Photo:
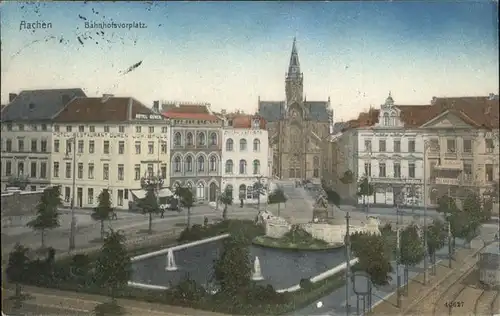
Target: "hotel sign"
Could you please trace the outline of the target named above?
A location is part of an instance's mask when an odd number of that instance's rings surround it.
[[[165,118],[161,115],[157,114],[136,114],[135,117],[135,119],[146,120],[162,120]]]

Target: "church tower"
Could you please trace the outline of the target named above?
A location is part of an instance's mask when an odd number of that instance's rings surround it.
[[[286,105],[287,107],[295,103],[302,104],[303,100],[303,75],[300,70],[300,64],[297,50],[296,45],[296,40],[294,37],[293,43],[288,70],[288,73],[286,73],[285,85],[286,99]]]

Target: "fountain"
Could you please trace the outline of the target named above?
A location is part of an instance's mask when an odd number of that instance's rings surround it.
[[[258,256],[256,256],[254,262],[254,267],[253,271],[252,280],[257,281],[263,280],[264,278],[261,272],[260,262]]]
[[[178,270],[178,269],[175,263],[173,251],[172,249],[169,249],[167,253],[167,265],[165,269],[167,271],[174,271]]]

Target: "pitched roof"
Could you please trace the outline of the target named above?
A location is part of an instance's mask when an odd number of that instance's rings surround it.
[[[2,121],[25,121],[50,120],[55,115],[69,102],[76,97],[84,97],[86,96],[82,89],[78,88],[72,89],[58,89],[36,90],[22,90],[2,112]]]
[[[252,128],[252,119],[257,118],[260,120],[259,127],[261,129],[266,129],[266,120],[262,117],[259,115],[251,115],[239,114],[235,114],[232,118],[232,127],[235,128]]]
[[[261,116],[268,122],[275,122],[280,120],[284,118],[285,114],[285,102],[283,101],[261,101],[259,100],[258,108],[258,112],[260,116]]]
[[[304,106],[308,109],[310,114],[310,118],[316,121],[327,122],[329,121],[329,117],[328,108],[329,105],[327,101],[304,101]]]
[[[90,122],[124,122],[135,118],[136,114],[155,114],[152,110],[132,97],[114,97],[94,98],[80,97],[75,99],[66,106],[54,119],[55,122]]]
[[[197,105],[183,104],[176,106],[172,107],[162,113],[164,117],[171,119],[178,119],[199,120],[216,121],[220,119],[216,115],[212,114],[207,105]]]

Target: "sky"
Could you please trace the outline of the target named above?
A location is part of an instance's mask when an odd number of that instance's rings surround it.
[[[2,2],[0,6],[1,26],[1,103],[8,103],[8,94],[31,89],[72,88],[81,87],[91,97],[109,93],[119,96],[132,96],[150,107],[155,100],[209,102],[213,110],[241,110],[251,113],[256,112],[259,95],[262,100],[285,100],[284,79],[288,66],[293,39],[296,36],[301,70],[304,75],[304,93],[308,100],[327,100],[330,96],[335,122],[356,117],[359,112],[372,106],[378,107],[391,91],[396,104],[428,104],[433,96],[473,96],[499,92],[499,75],[497,1],[475,1],[317,2],[42,2]],[[135,23],[131,28],[115,29],[86,28],[85,23]],[[50,28],[27,29],[27,25],[37,22],[50,24]]]

